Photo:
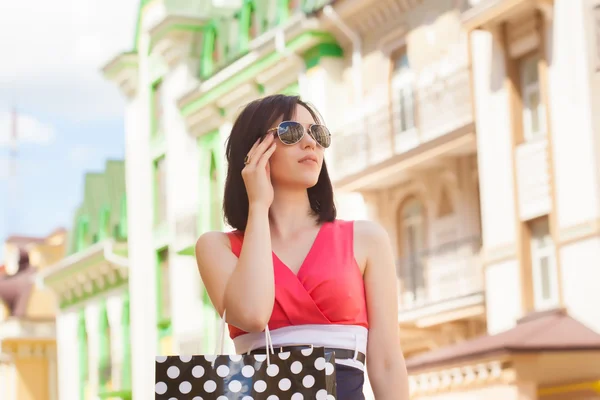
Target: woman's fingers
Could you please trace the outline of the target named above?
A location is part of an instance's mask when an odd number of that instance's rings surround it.
[[[250,159],[248,165],[257,165],[258,161],[262,156],[269,148],[270,145],[273,144],[273,135],[269,135],[261,142],[257,142],[249,152],[248,155]]]
[[[248,151],[247,155],[250,159],[252,154],[253,154],[257,147],[260,142],[260,138],[258,139],[257,139],[249,151]]]
[[[274,152],[276,148],[276,143],[271,143],[271,144],[267,150],[261,155],[257,161],[257,166],[259,167],[266,168],[267,163],[271,156]]]

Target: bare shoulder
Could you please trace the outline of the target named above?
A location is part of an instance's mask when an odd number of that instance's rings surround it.
[[[195,255],[199,268],[206,264],[210,264],[223,258],[234,257],[231,251],[231,247],[230,240],[227,234],[228,233],[212,231],[211,232],[207,232],[201,235],[198,239],[195,246]]]
[[[355,242],[362,243],[368,245],[385,245],[389,241],[389,237],[387,231],[378,223],[373,221],[365,220],[355,220],[354,223],[354,232]]]
[[[226,232],[222,232],[214,231],[210,231],[203,234],[199,237],[196,243],[196,251],[201,250],[220,248],[224,247],[230,249],[231,247],[230,241]]]
[[[354,252],[357,263],[361,266],[361,269],[364,273],[368,261],[381,252],[389,251],[389,237],[387,231],[379,224],[373,221],[365,220],[356,220],[354,223]]]

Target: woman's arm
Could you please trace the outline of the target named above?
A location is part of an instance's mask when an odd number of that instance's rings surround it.
[[[196,244],[196,258],[200,274],[210,298],[214,306],[221,316],[227,310],[226,319],[228,323],[247,332],[260,332],[264,330],[271,316],[274,304],[274,276],[271,243],[268,215],[268,207],[252,206],[251,204],[241,252],[239,259],[232,254],[228,237],[224,234],[219,232],[211,232],[201,235]]]
[[[363,254],[366,264],[364,275],[369,325],[369,332],[367,350],[367,369],[371,385],[377,400],[409,400],[408,376],[399,338],[397,280],[394,258],[387,232],[380,226],[370,221],[355,221],[355,253]],[[361,248],[356,249],[357,245]]]

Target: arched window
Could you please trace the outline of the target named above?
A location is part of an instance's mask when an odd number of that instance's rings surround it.
[[[399,241],[398,246],[399,252],[401,256],[401,266],[400,271],[402,301],[407,305],[417,303],[422,300],[425,294],[425,282],[424,265],[426,238],[425,219],[424,208],[421,202],[416,198],[412,197],[403,203],[400,207],[397,214],[398,236]]]
[[[438,217],[444,217],[452,215],[454,212],[454,208],[450,194],[447,187],[444,185],[441,189],[440,197],[438,203]]]

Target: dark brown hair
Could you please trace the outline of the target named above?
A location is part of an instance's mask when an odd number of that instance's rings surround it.
[[[250,149],[257,139],[265,135],[268,129],[281,117],[285,120],[291,120],[295,114],[296,106],[300,105],[308,110],[318,125],[323,123],[317,111],[298,96],[272,95],[254,101],[245,106],[233,125],[231,133],[226,143],[226,157],[228,164],[228,168],[224,191],[223,209],[226,222],[235,229],[243,231],[246,227],[249,209],[248,196],[241,172],[244,167],[244,159]],[[318,223],[335,221],[336,215],[332,185],[328,174],[326,165],[324,161],[316,184],[307,190],[312,212]]]

